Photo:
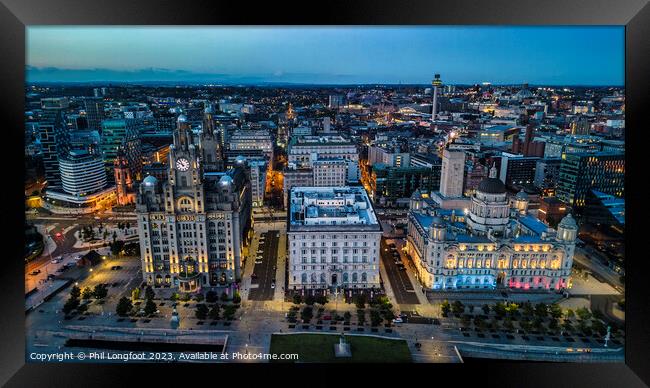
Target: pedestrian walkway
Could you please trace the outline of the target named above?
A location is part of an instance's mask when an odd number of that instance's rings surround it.
[[[275,291],[274,296],[274,300],[279,301],[284,300],[285,294],[285,288],[286,266],[287,252],[286,248],[287,244],[287,236],[285,231],[280,230],[279,235],[278,248],[277,252],[276,273],[275,277],[276,281]]]

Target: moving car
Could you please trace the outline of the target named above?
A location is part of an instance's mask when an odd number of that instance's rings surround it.
[[[37,270],[32,271],[30,274],[30,275],[34,276],[40,274],[41,272],[41,271],[37,269]]]

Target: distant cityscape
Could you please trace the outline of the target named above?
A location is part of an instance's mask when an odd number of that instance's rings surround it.
[[[130,351],[157,352],[145,361],[165,362],[189,359],[211,362],[336,362],[462,362],[467,358],[499,358],[548,361],[623,362],[625,286],[625,91],[623,87],[471,84],[447,84],[443,73],[417,85],[225,85],[190,83],[29,83],[25,88],[25,265],[28,361],[43,361],[34,354],[87,351],[86,362],[109,362]],[[217,361],[204,354],[231,355]]]

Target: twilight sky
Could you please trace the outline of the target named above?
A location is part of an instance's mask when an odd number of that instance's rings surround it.
[[[329,84],[373,83],[430,83],[434,73],[440,73],[444,83],[456,84],[486,82],[511,84],[516,83],[567,85],[624,85],[624,28],[616,26],[604,27],[431,26],[383,27],[84,27],[29,26],[27,30],[27,81],[32,82],[55,81],[205,81],[219,83],[260,83],[275,82]]]

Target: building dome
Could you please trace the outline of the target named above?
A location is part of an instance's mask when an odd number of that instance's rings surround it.
[[[182,114],[178,116],[177,121],[177,122],[181,123],[182,122],[187,122],[187,117],[183,114]]]
[[[516,198],[516,199],[523,200],[529,200],[529,197],[527,193],[522,189],[523,190],[519,190],[521,191],[517,193]]]
[[[558,225],[558,228],[570,229],[574,229],[577,230],[578,228],[577,224],[575,220],[570,213],[564,217]]]
[[[148,175],[150,176],[145,177],[143,181],[142,182],[143,185],[147,187],[152,187],[156,186],[158,181],[153,175]]]
[[[240,155],[238,155],[235,160],[235,163],[238,164],[244,164],[247,160],[244,156]]]
[[[214,111],[211,105],[209,105],[204,109],[204,113],[209,114],[214,114]]]
[[[227,186],[232,184],[233,182],[233,180],[230,176],[226,175],[225,175],[220,178],[219,183],[222,186]]]
[[[506,194],[506,189],[504,183],[500,179],[496,178],[485,178],[480,182],[478,186],[477,191],[488,194]]]

